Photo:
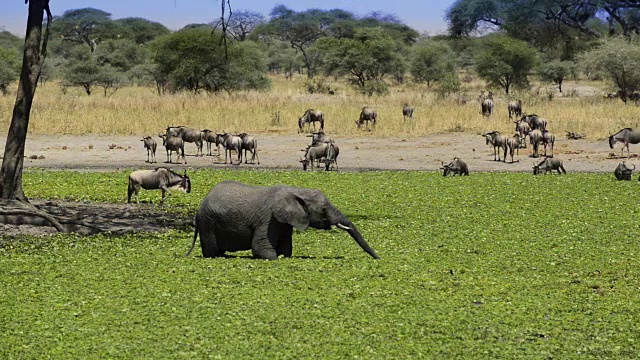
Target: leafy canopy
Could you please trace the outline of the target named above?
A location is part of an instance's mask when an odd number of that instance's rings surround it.
[[[513,86],[526,89],[529,85],[528,77],[530,72],[535,66],[537,62],[537,55],[535,49],[531,48],[526,42],[508,37],[503,35],[487,36],[482,45],[482,49],[476,60],[476,71],[481,78],[488,82],[490,86],[501,88],[508,94]]]

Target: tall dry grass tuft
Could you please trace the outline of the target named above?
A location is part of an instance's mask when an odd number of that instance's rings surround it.
[[[494,115],[488,119],[482,118],[477,97],[484,84],[475,80],[465,84],[468,100],[464,105],[456,98],[441,99],[432,89],[410,83],[392,87],[390,95],[381,97],[357,94],[345,84],[334,81],[331,87],[336,89],[336,95],[306,94],[303,85],[306,78],[299,76],[290,81],[276,75],[273,79],[273,88],[267,92],[241,92],[232,94],[198,95],[183,93],[173,95],[159,96],[148,88],[132,87],[121,89],[109,98],[97,93],[88,97],[79,89],[69,89],[65,96],[57,84],[51,83],[39,89],[35,98],[29,132],[41,134],[83,134],[134,135],[157,134],[170,125],[181,125],[218,131],[264,133],[296,133],[297,119],[309,108],[321,109],[325,115],[325,131],[330,134],[369,137],[422,136],[431,134],[461,132],[476,133],[498,130],[506,134],[514,132],[514,125],[508,122],[507,105],[509,100],[518,97],[522,99],[526,113],[535,113],[549,120],[549,129],[561,137],[568,131],[586,134],[590,139],[602,139],[622,127],[640,127],[640,109],[633,104],[625,105],[618,100],[608,100],[603,98],[599,89],[603,84],[569,83],[565,85],[565,96],[549,95],[549,88],[537,87],[530,91],[507,97],[502,94],[496,93]],[[356,129],[355,123],[363,106],[375,107],[378,112],[378,125],[374,131],[369,132]],[[15,97],[9,96],[0,97],[0,131],[6,134]],[[414,121],[404,121],[401,110],[405,101],[415,107]]]

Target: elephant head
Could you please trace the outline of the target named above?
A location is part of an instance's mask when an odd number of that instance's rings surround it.
[[[311,227],[317,229],[329,230],[333,225],[346,231],[357,243],[361,248],[375,259],[380,259],[376,253],[367,243],[364,238],[352,222],[335,207],[320,190],[308,189],[285,187],[276,192],[271,208],[273,215],[278,222],[285,223],[303,231]]]

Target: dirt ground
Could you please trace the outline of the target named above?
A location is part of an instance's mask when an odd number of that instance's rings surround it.
[[[391,170],[412,170],[435,171],[441,166],[441,161],[450,161],[455,155],[467,162],[470,171],[491,172],[501,171],[520,172],[529,172],[535,159],[530,157],[532,150],[530,145],[515,156],[515,163],[493,161],[493,151],[482,136],[463,133],[450,133],[412,138],[378,138],[373,132],[364,137],[353,138],[342,136],[333,136],[340,149],[338,163],[340,171]],[[150,168],[165,166],[166,154],[158,138],[157,164],[146,163],[147,156],[140,136],[112,136],[30,135],[27,140],[25,168],[62,169],[85,171],[111,171],[116,170]],[[260,164],[224,165],[224,158],[213,156],[196,157],[195,145],[190,143],[185,145],[187,165],[178,163],[174,153],[172,168],[232,168],[301,169],[299,161],[303,154],[301,150],[311,141],[303,134],[288,134],[282,135],[258,134]],[[619,161],[621,143],[614,150],[610,149],[606,140],[570,140],[559,136],[555,143],[554,156],[563,160],[568,172],[612,172]],[[0,143],[4,149],[4,138]],[[632,162],[634,157],[632,144]]]
[[[531,172],[532,162],[540,160],[531,158],[532,146],[521,150],[514,163],[493,161],[493,151],[482,136],[460,133],[451,133],[413,138],[378,138],[372,133],[360,138],[337,136],[333,138],[340,147],[339,171],[406,170],[437,171],[441,165],[441,161],[450,161],[455,155],[466,161],[471,172]],[[166,154],[160,142],[156,156],[158,163],[152,164],[146,163],[147,155],[139,136],[54,136],[30,135],[27,140],[25,167],[55,170],[104,171],[149,168],[166,165]],[[123,233],[135,231],[154,231],[170,228],[189,226],[190,219],[184,218],[179,219],[173,214],[149,204],[100,204],[42,201],[34,200],[34,205],[51,214],[84,221],[105,231],[116,233]],[[301,170],[301,151],[311,140],[304,134],[276,135],[258,134],[260,164],[229,165],[216,156],[195,157],[195,144],[186,144],[187,164],[176,164],[176,157],[170,167],[177,169],[187,168],[290,169]],[[606,140],[570,140],[560,137],[556,142],[554,152],[556,157],[562,159],[568,172],[612,172],[619,161],[620,145],[611,151]],[[25,225],[0,225],[0,233],[12,237],[21,234],[36,235],[56,232],[52,227]],[[637,155],[632,154],[631,164]],[[4,138],[0,144],[4,149]]]

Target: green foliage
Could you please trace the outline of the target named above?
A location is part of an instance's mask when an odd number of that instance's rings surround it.
[[[172,84],[175,89],[184,89],[195,92],[203,90],[210,92],[229,91],[245,89],[264,89],[270,86],[269,80],[266,76],[266,63],[264,54],[257,44],[248,41],[228,44],[228,61],[225,57],[225,50],[219,39],[219,34],[204,28],[193,28],[179,31],[159,38],[152,43],[152,59],[158,66],[157,70]]]
[[[121,30],[122,34],[121,38],[133,40],[137,44],[146,44],[158,37],[164,35],[169,34],[170,30],[163,25],[143,18],[131,18],[125,18],[114,20],[114,22]]]
[[[380,28],[363,28],[356,30],[355,38],[344,38],[340,39],[330,38],[322,38],[317,45],[316,50],[323,55],[323,67],[326,74],[331,75],[347,76],[347,80],[358,90],[369,95],[387,93],[388,89],[383,79],[385,75],[392,73],[398,64],[403,45],[395,41]]]
[[[6,31],[0,31],[0,48],[9,49],[13,49],[18,51],[22,51],[24,40],[20,38],[5,30]]]
[[[537,74],[541,81],[548,83],[552,83],[558,86],[559,91],[562,92],[562,85],[564,80],[568,77],[576,75],[576,63],[568,61],[562,61],[556,60],[542,63],[537,69]]]
[[[454,60],[455,56],[452,50],[445,43],[430,40],[426,40],[412,47],[410,71],[414,81],[420,83],[427,83],[428,88],[435,82],[451,76],[451,74],[455,74],[456,70]]]
[[[17,80],[20,71],[21,59],[19,54],[17,50],[13,48],[0,48],[0,93],[5,96],[8,92],[8,86],[13,82]]]
[[[109,65],[116,69],[122,73],[125,73],[135,66],[143,63],[147,57],[147,48],[136,44],[133,40],[125,39],[119,40],[108,40],[101,43],[94,55],[96,62],[101,65]]]
[[[636,41],[629,41],[620,37],[605,39],[599,47],[585,53],[580,56],[580,63],[587,73],[597,72],[601,74],[612,83],[616,90],[620,91],[620,97],[625,103],[631,94],[640,90],[640,48],[640,44]]]
[[[482,44],[482,49],[476,60],[476,71],[481,78],[488,82],[490,86],[503,88],[508,95],[512,86],[520,88],[528,88],[529,84],[528,77],[530,72],[535,66],[537,62],[536,50],[528,46],[526,42],[510,38],[506,36],[497,35],[487,37]]]
[[[639,353],[636,297],[639,277],[636,229],[640,196],[635,182],[615,182],[611,174],[570,174],[566,176],[536,176],[520,173],[474,173],[469,177],[444,178],[440,173],[410,172],[322,173],[214,170],[192,171],[193,193],[186,195],[171,195],[163,208],[193,215],[208,190],[221,180],[232,179],[256,185],[286,184],[322,189],[332,202],[353,221],[382,259],[374,262],[342,230],[294,232],[294,257],[275,261],[252,260],[248,251],[233,254],[227,258],[202,259],[198,247],[190,257],[183,257],[191,242],[192,232],[175,231],[117,236],[56,235],[49,238],[0,236],[0,288],[0,341],[2,358],[204,358],[528,358],[634,358]],[[25,191],[30,198],[126,202],[126,173],[35,172],[24,173]],[[141,192],[141,199],[160,200],[159,191]],[[521,189],[544,189],[544,197],[538,192]]]

